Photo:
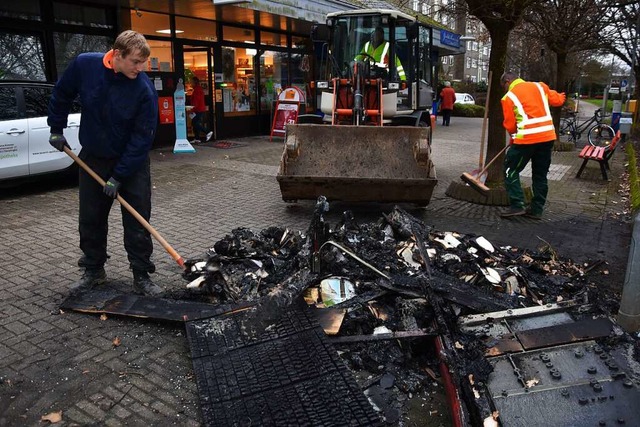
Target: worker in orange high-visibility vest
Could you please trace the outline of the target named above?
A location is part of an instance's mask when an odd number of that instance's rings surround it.
[[[367,57],[373,58],[375,66],[389,70],[389,53],[390,46],[389,42],[384,40],[384,30],[382,27],[378,26],[371,35],[371,41],[366,42],[361,51],[360,54],[356,55],[356,60],[366,60]],[[406,75],[401,62],[397,55],[395,57],[397,76],[402,81],[406,81]]]
[[[548,191],[547,176],[551,162],[551,156],[556,134],[549,106],[559,107],[563,105],[566,99],[565,94],[550,89],[544,82],[527,82],[511,72],[505,72],[501,78],[501,84],[507,93],[501,100],[504,120],[503,126],[511,136],[510,146],[505,157],[504,166],[505,179],[504,183],[511,206],[500,215],[505,218],[524,215],[536,219],[541,219]],[[526,209],[523,190],[520,181],[520,173],[531,160],[532,176],[532,189],[533,195],[530,206]]]

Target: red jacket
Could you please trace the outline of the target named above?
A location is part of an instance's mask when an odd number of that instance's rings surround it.
[[[503,125],[510,135],[515,135],[513,144],[529,144],[553,141],[557,138],[550,111],[549,106],[560,106],[564,104],[565,95],[552,90],[544,83],[527,82],[519,78],[511,82],[508,93],[501,99],[504,120]]]
[[[453,110],[456,97],[455,99],[455,90],[451,87],[444,87],[440,94],[441,101],[440,108],[442,109]]]
[[[197,113],[206,111],[206,107],[204,99],[204,93],[202,87],[198,84],[194,86],[193,91],[191,97],[191,102],[193,106],[193,112]]]

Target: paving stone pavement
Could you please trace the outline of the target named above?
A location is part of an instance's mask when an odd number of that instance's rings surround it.
[[[77,223],[78,191],[72,180],[57,178],[0,191],[1,254],[0,258],[0,426],[41,425],[40,417],[54,411],[63,411],[63,425],[168,425],[195,426],[201,423],[197,393],[183,325],[112,316],[103,321],[98,315],[59,311],[59,305],[67,295],[69,285],[80,277]],[[632,223],[618,214],[623,205],[618,189],[625,153],[620,148],[613,157],[611,181],[603,182],[597,164],[589,165],[580,180],[574,177],[580,162],[577,151],[554,153],[548,208],[542,221],[527,219],[501,220],[498,207],[473,204],[452,199],[444,194],[449,183],[478,165],[481,119],[453,118],[449,128],[436,127],[432,150],[439,180],[431,203],[425,208],[402,206],[437,229],[482,235],[497,244],[533,248],[547,241],[561,255],[579,261],[608,259],[609,271],[605,282],[614,288],[621,286],[626,265]],[[242,138],[244,146],[228,149],[216,149],[211,142],[197,147],[197,153],[174,155],[169,147],[152,151],[153,210],[151,222],[184,258],[198,256],[235,227],[249,227],[257,231],[273,225],[304,231],[309,223],[314,202],[283,203],[275,177],[282,149],[282,139]],[[132,280],[122,242],[123,236],[119,207],[113,206],[108,245],[110,258],[106,266],[110,287],[130,293]],[[157,242],[153,258],[158,268],[153,280],[166,289],[175,291],[185,286],[178,267]],[[344,210],[351,209],[359,221],[375,220],[394,206],[387,204],[349,204],[333,201],[328,221],[336,221]]]

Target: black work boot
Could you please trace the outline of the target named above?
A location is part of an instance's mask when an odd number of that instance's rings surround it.
[[[83,274],[81,279],[70,286],[70,294],[72,295],[89,289],[96,285],[100,285],[106,283],[106,274],[104,268],[95,269],[91,269],[87,268]]]
[[[161,297],[164,291],[157,285],[153,283],[149,276],[147,272],[133,272],[134,278],[133,286],[134,292],[144,295],[148,296]]]

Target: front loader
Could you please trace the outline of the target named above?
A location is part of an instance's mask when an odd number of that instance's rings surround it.
[[[286,126],[285,145],[277,177],[283,200],[315,199],[322,194],[332,200],[360,202],[404,202],[427,205],[437,182],[435,168],[431,159],[431,137],[434,120],[430,112],[433,100],[431,50],[431,29],[417,23],[414,18],[399,11],[379,9],[330,13],[327,18],[328,34],[323,45],[321,67],[322,78],[312,83],[320,114],[300,116],[298,123]],[[378,49],[384,53],[376,57],[366,51],[376,29],[384,32],[384,44]],[[315,27],[311,38],[318,41],[319,27]]]

